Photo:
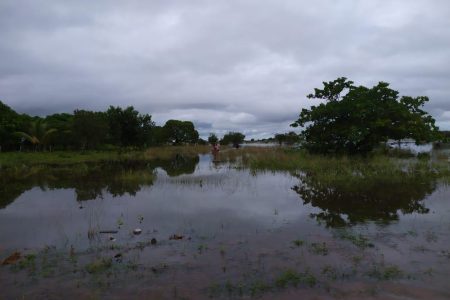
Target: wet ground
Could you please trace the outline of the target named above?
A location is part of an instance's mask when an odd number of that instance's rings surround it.
[[[0,266],[0,299],[207,299],[251,299],[450,299],[449,283],[450,273],[450,188],[435,180],[398,186],[386,183],[374,184],[366,190],[356,189],[349,192],[325,187],[304,174],[291,174],[284,172],[269,172],[255,173],[245,169],[236,169],[230,164],[213,162],[211,155],[201,155],[198,159],[166,163],[141,169],[137,179],[122,181],[113,176],[114,168],[107,170],[103,175],[81,177],[71,181],[57,175],[24,182],[0,196],[0,259],[4,264]],[[140,234],[132,233],[136,229],[142,229]]]

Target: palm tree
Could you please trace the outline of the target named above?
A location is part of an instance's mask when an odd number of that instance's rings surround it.
[[[57,129],[51,128],[47,128],[47,124],[43,120],[39,119],[31,123],[28,133],[24,132],[16,132],[17,135],[23,138],[28,141],[33,145],[35,150],[41,145],[45,146],[48,142],[51,134],[57,131]]]

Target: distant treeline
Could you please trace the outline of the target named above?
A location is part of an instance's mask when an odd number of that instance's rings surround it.
[[[179,145],[183,144],[206,143],[206,141],[199,139],[199,134],[191,121],[169,120],[162,126],[156,126],[150,114],[141,114],[131,106],[124,108],[110,106],[108,110],[101,112],[82,110],[75,110],[72,114],[68,113],[53,114],[45,117],[32,116],[18,113],[0,101],[0,151],[32,150],[60,150],[77,149],[81,150],[94,149],[104,149],[120,147],[146,147],[167,144]]]

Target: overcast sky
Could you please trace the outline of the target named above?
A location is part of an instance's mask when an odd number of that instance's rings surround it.
[[[335,0],[293,1],[275,0],[171,1],[53,0],[0,0],[0,100],[18,111],[36,115],[43,115],[80,109],[105,110],[110,105],[133,106],[141,112],[151,114],[159,126],[170,118],[194,121],[202,136],[214,131],[220,135],[229,130],[240,130],[250,138],[266,137],[290,130],[288,125],[296,119],[300,110],[315,103],[304,96],[323,83],[344,75],[359,84],[372,86],[379,81],[386,81],[403,95],[431,97],[426,109],[435,117],[441,129],[450,129],[450,1],[446,0]]]

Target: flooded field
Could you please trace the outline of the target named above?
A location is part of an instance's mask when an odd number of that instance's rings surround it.
[[[0,299],[182,299],[235,299],[239,298],[284,299],[314,298],[319,299],[450,299],[449,283],[450,271],[450,189],[448,185],[432,177],[419,181],[378,181],[363,186],[353,186],[344,189],[325,184],[307,172],[258,172],[216,159],[206,153],[195,158],[164,161],[138,167],[117,165],[91,167],[87,172],[67,174],[62,170],[11,182],[1,187],[0,208]]]

